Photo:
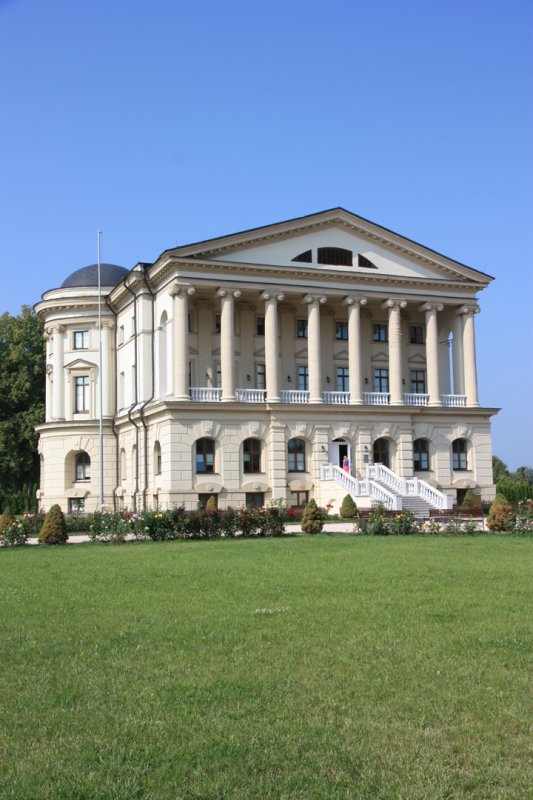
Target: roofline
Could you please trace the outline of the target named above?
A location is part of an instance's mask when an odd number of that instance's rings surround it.
[[[492,280],[496,279],[487,273],[463,263],[393,230],[354,213],[343,207],[339,206],[297,217],[247,229],[196,242],[192,242],[163,250],[159,256],[154,260],[153,265],[167,253],[184,248],[199,246],[210,242],[219,241],[233,237],[269,229],[284,224],[302,221],[313,217],[335,212],[342,212],[347,214],[373,226],[400,238],[437,256],[453,262],[460,266],[478,273]]]

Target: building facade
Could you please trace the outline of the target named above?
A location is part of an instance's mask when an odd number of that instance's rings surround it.
[[[301,218],[165,251],[153,264],[138,264],[131,270],[107,264],[101,266],[102,325],[99,329],[97,268],[93,265],[72,273],[59,289],[48,290],[35,308],[45,325],[47,344],[46,422],[39,427],[41,464],[40,503],[44,509],[57,502],[67,511],[97,510],[100,495],[99,442],[100,396],[103,425],[103,500],[107,508],[193,507],[214,494],[220,506],[261,505],[280,500],[299,507],[311,498],[334,507],[348,491],[363,505],[379,499],[391,507],[406,506],[408,494],[440,507],[462,498],[468,487],[488,501],[493,495],[490,418],[497,410],[479,405],[474,332],[478,293],[492,278],[340,208]]]

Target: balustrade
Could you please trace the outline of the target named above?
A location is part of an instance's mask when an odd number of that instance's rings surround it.
[[[242,388],[236,388],[236,398],[238,402],[253,403],[261,403],[265,402],[266,398],[266,390],[262,389]]]
[[[327,404],[350,404],[350,393],[348,392],[327,391],[323,393],[324,402]]]
[[[222,397],[222,388],[206,387],[191,387],[190,392],[191,400],[195,402],[205,402],[220,401]]]
[[[388,405],[390,401],[390,393],[374,392],[363,392],[363,401],[365,405]]]
[[[287,403],[309,403],[309,398],[310,394],[309,391],[303,390],[281,390],[280,394],[282,402]]]
[[[429,395],[422,393],[403,393],[404,404],[410,406],[423,406],[428,405]]]

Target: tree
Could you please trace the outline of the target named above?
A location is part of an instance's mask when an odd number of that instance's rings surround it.
[[[32,484],[37,484],[39,479],[39,459],[37,451],[37,436],[34,427],[44,421],[45,379],[45,344],[41,322],[29,307],[23,306],[20,314],[16,317],[6,313],[0,316],[0,501],[4,506],[11,496],[19,493],[19,504],[23,493],[29,495]]]
[[[493,478],[494,483],[496,483],[503,478],[508,477],[510,473],[507,466],[499,457],[494,455],[492,458]]]
[[[50,545],[65,544],[69,537],[67,531],[65,518],[59,504],[54,504],[50,509],[47,514],[39,535],[39,543]]]
[[[324,509],[318,507],[315,500],[311,499],[305,507],[303,514],[301,526],[303,532],[307,534],[316,534],[321,532],[323,527],[323,523],[326,515]]]
[[[520,481],[529,483],[533,483],[533,468],[526,466],[521,466],[513,473],[513,477]]]
[[[351,495],[347,494],[344,498],[341,505],[339,514],[343,518],[352,518],[356,517],[358,509],[356,504]]]
[[[490,530],[495,531],[507,531],[512,521],[512,505],[504,496],[497,494],[491,505],[487,519],[487,523]]]

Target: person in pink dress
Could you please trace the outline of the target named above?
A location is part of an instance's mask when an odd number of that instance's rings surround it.
[[[350,471],[350,462],[348,456],[344,456],[342,464],[342,468],[345,472],[349,473]]]

